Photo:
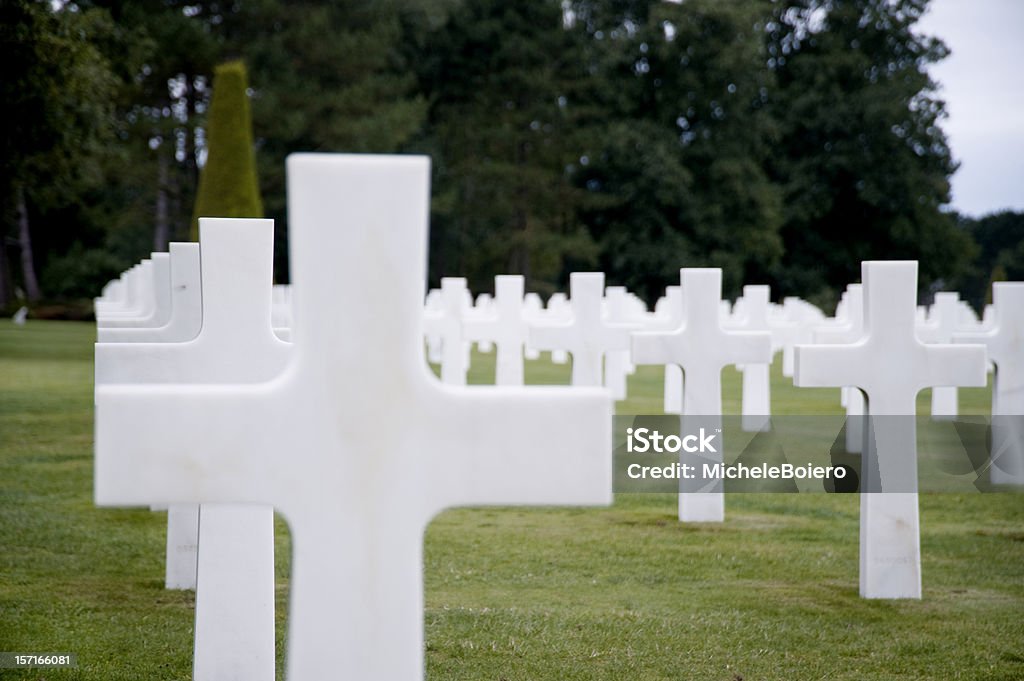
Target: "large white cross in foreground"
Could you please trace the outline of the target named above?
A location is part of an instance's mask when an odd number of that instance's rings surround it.
[[[422,540],[426,524],[445,507],[484,504],[606,504],[611,502],[611,401],[605,391],[558,388],[458,387],[440,384],[423,360],[422,305],[425,276],[430,162],[423,157],[302,155],[287,160],[294,312],[293,359],[284,373],[264,383],[243,385],[111,386],[97,390],[97,476],[96,501],[104,506],[166,502],[271,504],[289,521],[293,545],[287,664],[288,678],[418,679],[423,677]]]
[[[797,346],[794,384],[804,387],[854,386],[865,392],[874,445],[865,449],[862,480],[880,479],[881,491],[861,494],[860,567],[860,594],[867,598],[921,598],[921,586],[916,443],[916,396],[922,388],[940,385],[985,386],[985,347],[965,345],[926,345],[915,334],[917,261],[863,262],[862,275],[864,297],[863,336],[853,344]]]
[[[680,270],[681,289],[684,300],[682,325],[672,331],[639,333],[633,335],[633,359],[636,364],[678,364],[684,372],[683,418],[690,416],[720,419],[722,414],[721,371],[728,364],[768,363],[771,358],[771,342],[768,332],[743,332],[722,330],[719,318],[719,306],[721,299],[721,270],[714,268],[685,268]],[[724,494],[720,491],[708,491],[692,494],[679,494],[679,517],[681,521],[702,522],[721,522],[724,518]],[[721,463],[723,452],[719,451],[712,455],[705,453],[699,456],[684,454],[684,464]]]

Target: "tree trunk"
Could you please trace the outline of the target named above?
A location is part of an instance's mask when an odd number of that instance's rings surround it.
[[[154,252],[167,252],[170,238],[170,226],[168,208],[169,163],[165,147],[170,145],[161,144],[157,151],[158,173],[158,182],[155,209]]]
[[[528,203],[527,197],[528,193],[525,180],[521,180],[517,190],[517,208],[514,216],[515,228],[519,233],[518,245],[514,250],[513,258],[517,261],[513,272],[518,271],[523,277],[528,290],[531,283],[532,276],[530,258],[530,222],[526,207]],[[528,149],[526,141],[519,141],[516,152],[516,164],[520,167],[525,167],[527,163]]]
[[[0,223],[0,309],[4,309],[10,304],[13,299],[13,283],[10,270],[10,264],[8,260],[6,226]]]
[[[16,191],[16,206],[23,275],[26,297],[29,302],[37,302],[41,297],[41,293],[36,275],[32,251],[28,212],[23,188],[19,186]]]

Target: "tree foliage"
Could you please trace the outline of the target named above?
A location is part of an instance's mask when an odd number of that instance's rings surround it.
[[[775,117],[783,127],[780,143],[770,168],[783,190],[785,211],[782,232],[787,256],[775,271],[780,287],[829,298],[846,283],[859,279],[859,262],[869,259],[919,259],[922,286],[956,271],[969,247],[950,216],[939,209],[949,201],[949,177],[956,168],[939,121],[945,116],[943,103],[937,99],[926,68],[948,54],[942,42],[915,34],[915,24],[927,7],[927,0],[803,0],[778,4],[768,28],[770,60],[778,82],[774,97]]]
[[[28,188],[26,210],[43,288],[54,295],[77,295],[116,264],[122,267],[188,232],[203,154],[214,164],[217,124],[210,100],[214,64],[241,58],[249,69],[259,188],[266,212],[278,224],[278,280],[287,280],[284,156],[296,151],[429,153],[434,165],[430,276],[467,275],[475,289],[487,289],[495,272],[523,272],[534,290],[562,288],[572,269],[597,268],[650,299],[675,279],[680,266],[722,266],[728,295],[745,282],[771,283],[779,295],[801,295],[829,304],[868,258],[919,258],[922,290],[962,285],[973,300],[994,276],[1017,276],[1021,253],[1012,215],[975,220],[948,212],[950,176],[956,167],[941,126],[945,113],[927,69],[947,54],[944,45],[916,30],[928,0],[686,0],[580,0],[509,3],[498,0],[345,1],[87,0],[66,3],[14,0],[3,5],[4,95],[14,117],[3,133],[5,207],[17,186]],[[0,265],[17,263],[18,239],[0,240]],[[3,223],[8,237],[20,232],[11,207]]]
[[[977,255],[968,265],[949,280],[947,288],[956,290],[979,311],[991,300],[991,284],[995,281],[1024,281],[1024,212],[1000,211],[976,219],[959,215],[958,225],[966,238],[973,242]]]
[[[117,85],[111,67],[95,43],[113,29],[108,15],[102,11],[86,12],[54,11],[48,4],[31,0],[11,0],[0,5],[0,61],[3,65],[0,93],[5,108],[4,125],[0,126],[0,199],[5,207],[0,235],[0,307],[10,301],[10,283],[19,282],[31,300],[40,296],[36,274],[38,252],[47,250],[50,243],[32,223],[41,215],[62,209],[76,194],[97,184],[96,158],[100,148],[112,141],[112,99]],[[21,261],[20,277],[13,277],[7,250],[8,235],[15,233]]]
[[[263,208],[257,180],[251,117],[248,95],[248,85],[245,66],[241,61],[231,61],[215,67],[212,88],[212,95],[206,127],[207,157],[201,173],[192,223],[192,240],[199,241],[199,217],[257,218],[263,217]]]
[[[566,260],[588,263],[594,258],[591,240],[572,210],[580,200],[567,169],[575,150],[576,123],[572,109],[564,103],[576,71],[571,60],[573,35],[563,29],[561,9],[553,3],[507,3],[500,0],[470,0],[454,11],[447,23],[430,34],[419,60],[420,86],[430,103],[423,144],[435,158],[435,198],[433,216],[432,263],[435,275],[466,275],[477,290],[491,288],[495,272],[521,272],[533,288],[550,292],[564,273]]]

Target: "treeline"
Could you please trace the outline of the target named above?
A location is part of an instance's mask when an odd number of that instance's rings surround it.
[[[943,45],[915,30],[928,0],[689,0],[679,3],[641,1],[386,0],[90,1],[9,0],[0,6],[3,79],[3,231],[0,240],[0,305],[12,305],[17,291],[30,300],[88,298],[107,279],[169,240],[186,239],[205,148],[205,117],[214,65],[238,57],[248,64],[262,203],[278,226],[277,280],[287,280],[284,157],[295,151],[428,153],[434,160],[430,276],[465,275],[474,290],[487,290],[495,272],[523,273],[530,288],[544,292],[564,287],[569,270],[595,268],[653,300],[681,265],[724,267],[726,294],[735,294],[743,282],[771,283],[777,292],[829,304],[843,285],[858,278],[861,259],[919,258],[922,288],[959,287],[980,303],[991,278],[1020,276],[1024,214],[1004,214],[977,221],[945,212],[954,163],[940,124],[945,112],[925,69],[947,53]]]

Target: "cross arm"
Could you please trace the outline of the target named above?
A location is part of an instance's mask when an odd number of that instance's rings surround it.
[[[613,406],[608,392],[600,389],[567,389],[562,387],[496,388],[455,388],[441,386],[441,399],[431,400],[420,424],[421,432],[429,432],[432,448],[441,453],[429,474],[434,508],[488,504],[557,504],[598,505],[612,503],[611,423]]]
[[[287,433],[292,429],[276,400],[267,399],[267,386],[210,386],[110,385],[96,388],[94,495],[98,506],[146,505],[172,503],[233,502],[272,503],[269,485],[281,474],[270,471],[260,455],[273,448],[271,442],[277,433]],[[240,428],[238,424],[242,416],[251,427]]]
[[[836,387],[853,386],[862,387],[863,372],[858,368],[862,365],[852,359],[862,343],[851,345],[796,345],[794,352],[795,362],[793,380],[797,387]]]
[[[529,345],[538,350],[559,350],[566,349],[571,351],[575,348],[570,335],[575,333],[575,329],[572,323],[555,325],[531,326],[528,333]]]
[[[920,387],[949,386],[972,387],[984,387],[987,383],[987,352],[984,345],[960,344],[926,345],[925,360],[927,364],[924,375],[928,376],[927,384]]]
[[[640,365],[647,364],[679,364],[681,359],[675,351],[676,333],[648,332],[646,333],[633,333],[632,338],[631,356],[633,362]]]
[[[724,340],[728,348],[729,364],[748,364],[771,363],[773,353],[771,333],[762,331],[742,331],[740,332],[730,332]]]
[[[480,319],[467,319],[462,322],[463,327],[463,339],[471,341],[492,341],[497,340],[497,330],[498,326],[496,318],[487,317]]]
[[[952,343],[971,344],[979,344],[991,347],[991,345],[998,337],[998,329],[989,329],[991,330],[955,332],[952,336]]]

